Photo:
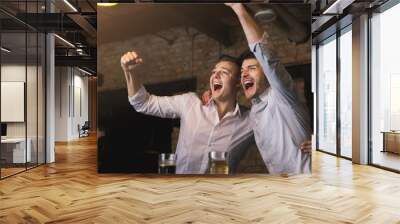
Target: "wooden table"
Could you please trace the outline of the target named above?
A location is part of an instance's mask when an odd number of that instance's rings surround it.
[[[400,131],[384,131],[380,133],[383,133],[383,148],[382,152],[390,152],[398,154],[400,154]]]

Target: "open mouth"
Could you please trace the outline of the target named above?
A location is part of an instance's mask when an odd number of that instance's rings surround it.
[[[242,85],[243,85],[245,90],[247,90],[254,86],[254,81],[249,79],[245,80],[244,80]]]
[[[213,89],[214,91],[218,91],[218,90],[222,89],[223,85],[223,84],[218,82],[214,82],[213,85]]]

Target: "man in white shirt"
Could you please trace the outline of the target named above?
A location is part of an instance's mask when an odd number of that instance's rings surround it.
[[[136,111],[146,114],[166,118],[180,118],[181,123],[179,137],[176,150],[177,159],[176,164],[176,174],[202,174],[206,173],[208,165],[208,152],[213,151],[229,152],[231,167],[234,167],[248,144],[253,138],[253,132],[250,126],[248,110],[238,105],[236,101],[237,92],[240,88],[240,72],[239,65],[229,58],[222,59],[216,64],[211,73],[210,80],[210,85],[212,92],[212,97],[209,105],[203,105],[201,101],[195,93],[187,93],[179,95],[164,97],[157,96],[149,94],[143,86],[134,68],[143,61],[136,52],[129,52],[121,57],[121,63],[125,76],[127,84],[129,102],[134,107]]]
[[[243,29],[249,44],[250,50],[254,55],[244,59],[241,70],[241,83],[246,97],[252,101],[252,105],[250,113],[250,118],[256,143],[267,168],[271,174],[290,174],[311,173],[311,154],[303,152],[297,148],[301,143],[311,138],[310,122],[305,104],[300,101],[294,86],[293,80],[272,49],[270,44],[267,39],[267,33],[259,26],[251,15],[247,11],[243,4],[239,3],[224,3],[231,7],[238,17]]]

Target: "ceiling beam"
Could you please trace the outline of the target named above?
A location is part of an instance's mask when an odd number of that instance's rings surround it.
[[[57,13],[18,13],[17,18],[35,28],[43,32],[53,32],[74,31],[79,31],[83,29],[78,25],[65,14]]]
[[[97,62],[96,58],[88,56],[55,56],[55,65],[58,66],[72,66],[87,67],[94,71],[96,71],[97,66]]]
[[[67,16],[83,29],[90,37],[96,39],[97,35],[97,31],[96,28],[93,27],[82,15],[73,13],[75,14],[68,14]]]

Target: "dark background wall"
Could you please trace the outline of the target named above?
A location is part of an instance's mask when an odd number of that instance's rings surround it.
[[[145,63],[137,68],[137,72],[150,93],[158,95],[170,95],[191,91],[200,94],[209,87],[209,73],[221,54],[236,56],[249,48],[235,15],[224,4],[210,4],[192,5],[188,4],[150,5],[120,4],[116,7],[99,8],[98,16],[98,172],[127,172],[152,173],[157,171],[157,157],[160,152],[170,152],[175,150],[179,129],[179,120],[161,119],[136,113],[128,103],[124,77],[120,64],[120,57],[127,51],[138,51]],[[299,91],[303,93],[310,109],[312,109],[311,80],[311,51],[309,38],[300,42],[289,40],[291,35],[280,18],[279,8],[274,18],[261,18],[260,22],[268,31],[282,61],[294,78]],[[252,146],[242,163],[240,172],[264,172],[265,168],[258,153],[256,146]],[[308,7],[304,5],[284,6],[288,12],[296,16],[307,25],[310,20],[310,12]],[[263,4],[250,7],[254,14],[259,8],[272,9],[269,5]],[[241,93],[239,100],[240,104],[249,105]]]

